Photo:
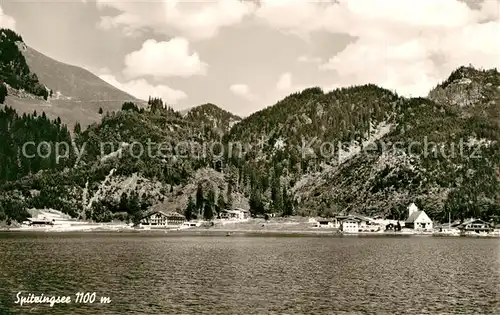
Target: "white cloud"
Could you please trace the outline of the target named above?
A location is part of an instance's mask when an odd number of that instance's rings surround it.
[[[244,17],[252,13],[256,7],[255,3],[247,1],[231,0],[220,0],[192,2],[188,1],[172,0],[161,0],[153,2],[149,0],[124,1],[110,0],[97,0],[97,4],[99,8],[110,7],[117,9],[120,13],[114,16],[109,16],[103,17],[100,25],[104,28],[123,27],[126,33],[131,34],[138,30],[150,29],[171,35],[172,31],[176,34],[192,39],[207,39],[216,36],[221,28],[237,24],[241,22]]]
[[[140,16],[126,12],[125,12],[115,16],[100,16],[100,22],[96,25],[104,30],[110,30],[116,28],[122,27],[122,31],[124,35],[131,37],[139,37],[142,33],[141,29],[147,26],[147,23],[145,21],[141,21]]]
[[[321,62],[321,58],[317,57],[313,57],[305,55],[304,55],[297,57],[297,61],[305,63],[317,63]]]
[[[472,64],[477,67],[491,68],[500,66],[500,42],[497,38],[500,33],[500,7],[499,0],[487,0],[482,3],[475,4],[478,8],[473,9],[462,1],[450,0],[380,0],[376,1],[358,0],[344,0],[317,2],[305,0],[281,0],[263,2],[256,13],[257,18],[270,26],[288,33],[306,35],[316,31],[348,34],[355,40],[339,53],[320,66],[320,69],[336,71],[341,85],[374,83],[390,89],[395,89],[404,94],[416,96],[426,95],[428,91],[458,66]]]
[[[152,39],[145,41],[140,50],[132,52],[125,57],[125,65],[124,74],[130,78],[135,78],[145,76],[153,76],[157,78],[162,78],[175,76],[188,77],[195,75],[206,75],[208,65],[201,60],[197,52],[190,53],[189,48],[189,42],[183,38],[174,38],[167,42],[158,42]]]
[[[319,21],[316,17],[320,17],[324,14],[321,8],[323,4],[312,1],[304,0],[276,0],[272,1],[263,1],[255,12],[255,16],[261,19],[274,28],[293,33],[307,33],[308,31],[320,28]]]
[[[236,95],[244,98],[250,100],[255,100],[256,98],[256,96],[252,93],[251,92],[249,87],[245,84],[234,84],[230,86],[229,89],[232,93]]]
[[[3,11],[2,7],[0,5],[0,28],[7,28],[13,30],[17,29],[16,28],[16,23],[15,19],[10,16],[6,15]]]
[[[155,97],[160,97],[166,102],[173,105],[186,98],[187,98],[186,93],[180,90],[176,90],[169,87],[165,85],[151,85],[144,79],[133,80],[123,83],[119,82],[116,77],[110,74],[105,74],[98,76],[103,80],[119,89],[124,91],[138,98],[143,100],[147,100],[150,96]]]
[[[292,86],[292,74],[289,72],[285,72],[287,73],[282,74],[279,79],[276,86],[278,90],[289,90]]]

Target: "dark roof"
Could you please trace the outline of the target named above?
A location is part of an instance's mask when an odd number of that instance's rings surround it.
[[[40,219],[28,218],[27,220],[32,222],[33,223],[50,223],[54,220],[46,219],[47,218]]]
[[[461,224],[460,221],[453,221],[455,222],[447,223],[449,222],[443,223],[439,223],[441,224],[436,225],[436,227],[448,228],[452,228],[457,227]]]
[[[484,224],[488,227],[491,228],[492,225],[488,222],[484,221],[480,219],[471,219],[473,220],[468,220],[459,225],[458,227],[462,228],[466,226],[467,224],[476,223],[480,223]]]
[[[349,217],[344,219],[343,218],[342,222],[351,221],[358,222],[358,223],[362,221],[362,220],[356,217]]]
[[[177,212],[168,212],[165,214],[169,217],[174,217],[185,218],[185,216]]]
[[[185,216],[176,212],[165,212],[157,210],[152,210],[145,214],[142,218],[146,218],[158,213],[162,215],[168,217],[166,218],[170,217],[185,218]]]
[[[352,219],[360,221],[365,221],[369,222],[374,220],[373,219],[366,217],[363,216],[350,214],[351,215],[341,215],[336,217],[337,220],[341,220]]]
[[[318,218],[317,221],[320,222],[334,222],[337,220],[334,218]]]

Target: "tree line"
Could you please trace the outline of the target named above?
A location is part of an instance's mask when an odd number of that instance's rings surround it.
[[[67,126],[63,124],[59,118],[52,120],[48,119],[44,112],[40,115],[35,112],[31,114],[18,115],[16,111],[10,107],[0,108],[0,183],[19,179],[27,175],[37,173],[42,170],[61,170],[71,165],[74,155],[71,145],[71,137],[69,132]],[[59,153],[63,155],[68,154],[69,159],[57,159],[55,144],[59,142],[64,142],[68,144],[68,148],[60,146]]]

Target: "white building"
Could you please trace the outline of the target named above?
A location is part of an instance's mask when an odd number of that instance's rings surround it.
[[[485,232],[492,232],[495,228],[488,222],[478,219],[477,219],[472,218],[467,220],[458,226],[458,229],[464,232],[472,232],[476,233]]]
[[[238,208],[239,209],[229,210],[224,210],[220,213],[220,217],[221,219],[232,220],[245,220],[249,218],[250,217],[250,213],[249,211],[244,209]]]
[[[342,220],[340,227],[343,233],[358,233],[360,228],[360,222],[362,221],[356,218],[352,217],[350,218],[349,218]]]
[[[186,221],[184,216],[178,213],[174,212],[152,211],[143,217],[140,221],[141,226],[147,226],[153,228],[164,228],[168,226],[180,226]]]
[[[408,228],[421,231],[426,230],[433,230],[433,222],[424,211],[420,211],[416,205],[413,202],[408,208],[408,218],[405,222],[405,227]]]
[[[25,225],[34,226],[60,226],[83,225],[89,223],[84,221],[79,221],[64,213],[60,211],[52,209],[45,209],[41,210],[33,209],[29,209],[28,212],[33,216],[26,221],[22,223]]]
[[[313,227],[322,228],[338,228],[338,223],[337,219],[333,218],[318,218],[316,221],[316,219],[311,223],[313,223]]]
[[[340,222],[339,227],[345,232],[347,228],[348,233],[369,232],[376,232],[382,229],[379,223],[373,219],[369,217],[358,215],[348,215],[346,216],[337,216],[336,219]]]

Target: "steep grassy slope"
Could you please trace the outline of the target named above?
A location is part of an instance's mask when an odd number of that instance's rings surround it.
[[[101,107],[104,112],[118,110],[125,101],[139,102],[136,98],[112,86],[87,70],[60,62],[46,56],[25,44],[20,36],[9,30],[2,30],[1,40],[0,67],[0,77],[14,89],[9,92],[4,104],[16,109],[19,113],[31,113],[44,111],[48,117],[54,119],[60,117],[62,121],[72,127],[77,121],[83,126],[99,121],[101,117],[98,112]],[[27,94],[16,90],[23,89],[30,94]]]
[[[127,101],[135,101],[136,98],[118,89],[99,78],[89,71],[79,67],[63,63],[46,56],[32,48],[28,46],[22,53],[25,57],[28,65],[31,70],[38,75],[39,81],[53,89],[53,99],[57,99],[57,95],[60,93],[60,98],[64,98],[68,97],[74,100],[86,101],[90,108],[97,110],[101,107],[105,110],[111,111],[118,109],[121,104]],[[110,100],[114,103],[106,105]]]

